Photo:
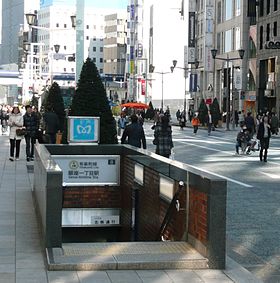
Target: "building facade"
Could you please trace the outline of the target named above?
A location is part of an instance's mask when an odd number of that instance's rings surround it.
[[[247,107],[249,111],[254,111],[254,104],[246,103],[246,100],[251,101],[256,101],[252,93],[245,98],[243,94],[247,92],[247,78],[249,63],[248,64],[249,54],[249,40],[250,20],[247,16],[247,1],[235,0],[229,0],[221,1],[219,0],[215,2],[215,12],[214,37],[214,48],[217,49],[217,56],[215,61],[214,59],[214,73],[213,77],[214,81],[214,96],[218,98],[222,111],[226,113],[227,95],[228,92],[230,96],[230,110],[232,114],[236,111],[240,111]],[[243,59],[240,58],[238,51],[241,49],[245,50]],[[217,59],[219,58],[224,58],[224,60]]]
[[[187,41],[187,26],[186,21],[179,12],[181,9],[182,0],[159,2],[161,1],[147,0],[140,1],[130,0],[128,7],[128,37],[127,41],[128,45],[126,70],[127,74],[128,95],[128,99],[147,103],[152,102],[155,108],[162,108],[165,110],[168,106],[174,115],[178,108],[182,109],[185,95],[185,82],[183,69],[184,65],[184,47]],[[173,74],[170,68],[173,64],[173,60],[177,60],[177,66],[181,68],[175,68]]]
[[[280,40],[280,1],[268,1],[260,0],[257,9],[257,71],[256,73],[257,77],[256,81],[257,89],[257,110],[266,113],[267,111],[277,113],[279,118],[280,112],[280,62],[279,58]]]
[[[125,66],[127,47],[126,40],[127,36],[127,32],[126,30],[127,26],[126,15],[125,11],[111,14],[105,16],[105,28],[104,51],[104,73],[105,85],[107,93],[111,100],[121,102],[127,100],[127,94],[125,86]]]
[[[1,51],[0,61],[0,65],[18,64],[18,33],[21,25],[23,25],[25,21],[24,14],[28,12],[31,8],[35,10],[39,9],[39,0],[29,1],[25,0],[18,0],[12,1],[6,0],[2,0],[2,19],[1,40],[0,53]],[[25,26],[27,29],[27,24]]]

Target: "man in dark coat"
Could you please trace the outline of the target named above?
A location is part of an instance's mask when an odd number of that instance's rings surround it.
[[[48,137],[49,136],[50,141],[48,141],[52,144],[55,144],[56,142],[56,133],[58,132],[59,128],[59,119],[56,113],[52,110],[48,108],[46,112],[43,116],[43,119],[45,127],[45,133]]]
[[[269,143],[271,135],[271,129],[269,124],[268,123],[268,118],[266,115],[263,119],[263,120],[259,125],[257,136],[257,140],[258,138],[260,141],[260,145],[261,145],[259,157],[261,162],[262,161],[267,162],[267,154],[269,146]]]
[[[131,124],[125,127],[121,140],[122,145],[123,144],[125,143],[127,138],[128,138],[128,144],[132,145],[133,146],[141,148],[141,142],[143,148],[146,149],[146,140],[144,131],[142,126],[139,122],[138,124],[138,117],[134,114],[130,116],[131,120]]]
[[[36,134],[38,130],[38,125],[37,118],[32,111],[32,109],[30,105],[27,105],[25,106],[26,112],[23,117],[23,125],[26,129],[25,141],[26,143],[26,159],[28,162],[33,160],[34,158],[34,145],[36,142]]]

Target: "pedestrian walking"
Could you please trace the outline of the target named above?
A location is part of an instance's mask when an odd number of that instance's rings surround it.
[[[22,114],[21,114],[18,106],[14,106],[10,114],[8,122],[8,126],[10,126],[10,132],[9,136],[10,142],[10,156],[9,160],[14,162],[14,157],[18,160],[19,160],[20,150],[20,145],[21,141],[23,138],[23,136],[17,134],[17,129],[22,129],[23,125],[23,118]],[[16,151],[15,156],[13,155],[16,147]]]
[[[212,122],[212,116],[210,110],[208,110],[208,114],[206,116],[206,121],[208,129],[208,135],[212,134],[211,133],[213,120]]]
[[[122,136],[122,134],[128,122],[125,112],[121,112],[120,118],[118,120],[118,136]]]
[[[25,106],[26,112],[23,117],[23,126],[25,127],[26,131],[25,137],[26,147],[26,160],[27,162],[35,160],[34,159],[34,145],[36,142],[36,136],[38,129],[38,123],[36,115],[32,112],[32,108],[29,104]]]
[[[251,114],[253,113],[249,112],[248,112],[246,117],[245,118],[244,122],[250,134],[251,139],[252,138],[254,134],[255,128],[255,123],[254,119]]]
[[[243,127],[245,119],[245,117],[244,110],[240,111],[238,113],[238,119],[240,127]]]
[[[180,129],[183,130],[183,129],[186,125],[186,114],[184,110],[183,110],[180,115],[179,122]]]
[[[238,127],[239,121],[239,117],[238,112],[239,111],[235,110],[234,115],[234,122],[236,127]]]
[[[59,119],[56,113],[51,108],[47,108],[46,111],[43,116],[43,121],[44,127],[43,125],[44,131],[44,135],[48,137],[47,139],[48,139],[47,143],[55,144],[56,142],[56,134],[59,130]]]
[[[36,139],[38,139],[39,142],[40,139],[42,134],[40,130],[40,125],[42,117],[41,113],[38,111],[38,107],[36,106],[32,106],[32,113],[35,115],[37,123],[37,126]]]
[[[260,146],[261,146],[259,155],[260,161],[268,162],[267,161],[267,156],[269,145],[271,134],[271,128],[268,122],[268,118],[266,115],[263,119],[263,120],[259,125],[259,127],[257,135],[257,139],[260,140]]]
[[[189,109],[188,114],[189,121],[191,122],[193,117],[195,114],[194,114],[192,109]]]
[[[271,134],[274,135],[274,134],[278,135],[279,125],[279,120],[276,114],[274,113],[272,113],[270,124],[271,124]]]
[[[198,127],[200,123],[199,119],[198,119],[197,115],[193,115],[195,116],[193,117],[191,122],[193,127],[193,132],[196,136],[198,128]]]
[[[178,109],[176,113],[176,118],[178,122],[179,122],[179,121],[181,114],[180,109]]]
[[[169,120],[168,116],[165,115],[161,117],[161,120],[159,124],[155,127],[153,144],[156,145],[156,149],[155,153],[168,158],[170,157],[172,148],[173,148],[172,134],[172,130],[170,125],[169,124]]]
[[[138,121],[138,117],[134,114],[130,116],[131,122],[131,124],[127,125],[125,128],[121,138],[121,144],[123,144],[128,143],[128,144],[136,147],[141,148],[141,145],[145,150],[146,148],[146,140],[144,131],[143,127]]]

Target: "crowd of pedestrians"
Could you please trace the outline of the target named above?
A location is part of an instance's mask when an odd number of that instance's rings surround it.
[[[56,135],[59,131],[59,120],[57,114],[51,109],[47,109],[43,115],[39,112],[37,106],[26,105],[21,107],[17,105],[13,106],[5,105],[0,105],[0,109],[1,131],[2,135],[6,135],[9,137],[10,145],[10,154],[9,161],[16,161],[20,159],[20,148],[21,142],[24,138],[26,147],[25,146],[26,161],[29,162],[34,160],[34,146],[37,141],[41,143],[56,143]]]
[[[255,118],[251,112],[239,111],[234,112],[235,126],[240,126],[240,130],[237,135],[235,147],[238,155],[240,147],[243,154],[249,154],[253,151],[259,150],[259,157],[260,161],[267,162],[268,151],[270,139],[273,134],[278,135],[279,123],[278,116],[274,113],[267,113],[265,114],[259,113]],[[169,108],[166,112],[155,110],[154,123],[152,127],[154,134],[153,144],[155,145],[155,153],[168,158],[171,156],[173,146],[172,135],[172,129]],[[128,118],[125,113],[122,113],[118,121],[118,132],[121,139],[121,143],[127,143],[134,146],[146,148],[146,143],[145,134],[143,128],[143,118],[139,115],[133,115]],[[198,128],[201,123],[198,117],[198,114],[190,110],[187,114],[193,128],[194,135],[197,135]],[[183,128],[186,124],[187,119],[184,111],[177,110],[176,114],[176,118],[181,128]],[[211,111],[208,111],[205,121],[206,122],[208,135],[210,135],[213,128],[213,119]]]

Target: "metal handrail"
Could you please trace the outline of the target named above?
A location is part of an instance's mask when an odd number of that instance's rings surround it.
[[[165,216],[162,223],[156,238],[156,240],[161,240],[161,238],[164,233],[166,228],[170,222],[172,218],[174,210],[175,208],[176,210],[177,199],[178,201],[179,196],[185,187],[184,182],[182,181],[179,182],[179,187],[175,194],[174,195],[168,208]]]

